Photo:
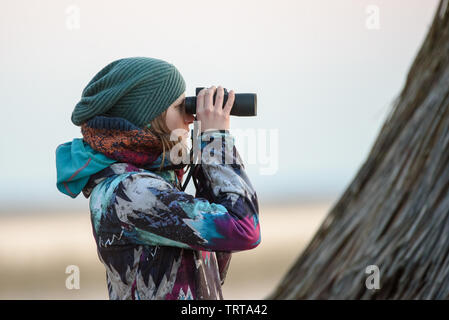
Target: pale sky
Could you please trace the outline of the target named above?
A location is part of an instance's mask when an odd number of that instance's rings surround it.
[[[3,2],[0,14],[0,68],[0,95],[3,120],[1,128],[2,176],[0,182],[0,199],[3,212],[9,208],[68,207],[86,208],[88,202],[81,194],[75,201],[56,190],[55,150],[58,145],[81,136],[80,129],[71,123],[70,117],[84,87],[101,68],[116,59],[134,56],[155,57],[172,63],[179,69],[187,84],[187,95],[193,95],[197,86],[222,85],[239,93],[256,93],[258,98],[258,116],[253,118],[231,117],[231,131],[248,129],[266,132],[278,131],[277,151],[269,155],[271,166],[277,161],[279,168],[269,175],[261,174],[262,162],[247,165],[247,172],[262,203],[294,197],[303,201],[323,197],[337,198],[352,180],[368,154],[393,101],[403,87],[408,70],[429,28],[438,4],[437,0],[359,0],[195,1],[37,1],[9,0]],[[236,137],[244,155],[243,140]],[[378,21],[378,29],[371,27]]]

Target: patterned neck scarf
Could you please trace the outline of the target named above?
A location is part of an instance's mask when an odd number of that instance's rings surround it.
[[[139,128],[124,118],[99,116],[96,116],[80,126],[84,140],[95,150],[102,153],[108,157],[119,162],[130,163],[141,168],[152,171],[158,171],[162,162],[162,143],[155,135],[148,130]],[[169,150],[166,150],[162,171],[174,170],[180,184],[184,173],[185,164],[174,165],[170,160]]]

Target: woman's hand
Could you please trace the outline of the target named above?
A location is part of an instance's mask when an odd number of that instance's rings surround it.
[[[224,129],[229,130],[230,126],[230,114],[235,98],[235,93],[232,89],[228,94],[228,100],[223,108],[224,93],[224,89],[220,86],[217,88],[213,86],[208,89],[205,88],[200,91],[197,97],[196,115],[198,120],[200,121],[201,128],[201,132],[211,129],[221,130]],[[216,91],[217,93],[214,105],[213,101],[213,97]]]

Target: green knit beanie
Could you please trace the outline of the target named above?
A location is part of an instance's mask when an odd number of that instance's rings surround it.
[[[131,57],[113,61],[96,74],[83,91],[81,99],[76,105],[71,118],[72,122],[78,126],[94,116],[101,115],[124,118],[141,128],[165,111],[175,100],[185,92],[186,86],[183,77],[174,65],[159,59],[143,57]]]

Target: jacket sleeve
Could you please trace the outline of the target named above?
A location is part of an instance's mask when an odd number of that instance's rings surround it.
[[[198,195],[202,193],[204,189],[197,192],[196,197],[179,190],[168,183],[143,172],[130,175],[117,185],[112,206],[121,222],[127,225],[124,234],[138,243],[153,245],[165,245],[198,250],[217,251],[238,251],[252,249],[260,243],[260,229],[258,215],[258,203],[257,196],[246,174],[239,155],[234,144],[234,137],[226,130],[214,130],[202,133],[200,137],[201,161],[196,174],[201,187],[210,191],[207,197],[212,201]]]
[[[195,197],[200,197],[205,199],[211,202],[217,202],[215,195],[210,188],[210,184],[208,179],[207,179],[203,170],[199,167],[196,168],[200,170],[194,170],[193,177],[197,180],[196,187],[196,192]],[[216,251],[215,253],[219,270],[220,279],[222,286],[224,284],[232,255],[231,251]],[[235,153],[236,157],[236,162],[239,161],[244,169],[243,163],[241,160],[238,154],[239,153]],[[225,131],[220,131],[221,135],[227,132]],[[247,177],[243,177],[249,183]],[[208,143],[207,142],[203,142],[204,146]],[[208,151],[207,149],[203,149],[203,152]],[[217,134],[215,132],[215,137]]]

